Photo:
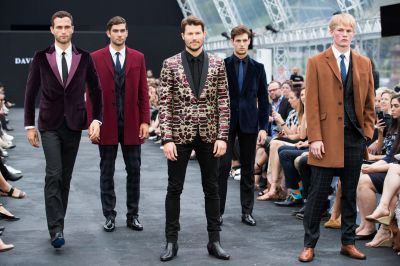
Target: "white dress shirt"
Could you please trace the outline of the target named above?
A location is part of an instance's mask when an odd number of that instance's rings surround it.
[[[126,56],[126,50],[124,45],[124,48],[122,50],[118,51],[117,51],[110,46],[112,45],[109,45],[109,50],[113,60],[114,64],[115,67],[116,63],[116,59],[117,57],[116,53],[118,52],[120,53],[119,58],[120,63],[121,65],[121,69],[123,68]]]
[[[62,73],[62,53],[65,52],[65,57],[67,65],[68,70],[68,74],[70,72],[72,60],[72,45],[71,45],[65,50],[63,50],[56,45],[55,44],[55,48],[57,67],[61,78],[61,80],[63,76]],[[62,81],[65,82],[67,81]]]
[[[332,44],[332,49],[337,62],[338,68],[340,74],[340,65],[342,58],[339,56],[343,54],[345,55],[344,61],[346,68],[346,75],[348,72],[350,60],[350,48],[347,52],[343,53],[341,52],[333,45]]]

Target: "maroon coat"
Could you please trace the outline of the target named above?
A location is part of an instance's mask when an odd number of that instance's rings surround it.
[[[124,145],[137,145],[142,144],[144,140],[139,139],[139,132],[140,124],[145,123],[150,124],[150,108],[144,55],[134,49],[126,48],[125,69],[125,86],[124,109]],[[100,145],[114,145],[118,144],[118,134],[115,85],[114,76],[114,67],[111,54],[110,55],[109,46],[96,51],[91,54],[97,70],[102,88],[103,96],[103,123],[100,129]],[[88,108],[92,104],[88,96],[87,102]],[[91,118],[91,113],[88,112],[89,118]]]

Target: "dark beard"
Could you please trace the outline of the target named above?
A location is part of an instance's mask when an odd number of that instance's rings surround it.
[[[193,49],[186,45],[185,45],[187,49],[193,52],[196,52],[202,48],[202,46],[200,46],[196,49]]]

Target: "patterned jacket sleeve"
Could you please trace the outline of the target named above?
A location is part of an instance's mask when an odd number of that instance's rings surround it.
[[[173,100],[173,75],[172,71],[168,65],[168,60],[165,60],[161,71],[160,78],[161,83],[160,87],[159,118],[161,133],[161,139],[163,144],[173,141],[172,130],[172,122]]]
[[[218,69],[218,80],[217,95],[218,99],[217,100],[219,116],[218,130],[218,134],[217,139],[220,140],[228,141],[229,130],[230,114],[230,104],[228,90],[228,86],[226,73],[224,61],[221,59],[221,63]]]

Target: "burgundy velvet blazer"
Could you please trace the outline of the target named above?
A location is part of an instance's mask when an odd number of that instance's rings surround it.
[[[35,126],[35,98],[41,88],[39,111],[38,126],[39,130],[55,130],[59,128],[65,119],[68,127],[72,130],[81,130],[86,129],[88,124],[85,100],[85,89],[87,83],[88,93],[87,97],[91,99],[92,105],[92,118],[102,121],[102,97],[101,88],[97,73],[89,53],[74,46],[72,48],[72,61],[70,70],[65,86],[62,81],[57,67],[55,49],[54,44],[44,50],[36,52],[30,66],[25,95],[24,116],[24,126]]]

